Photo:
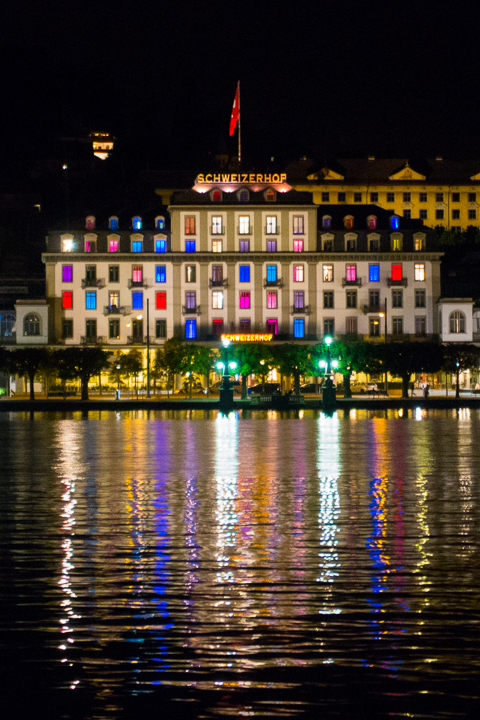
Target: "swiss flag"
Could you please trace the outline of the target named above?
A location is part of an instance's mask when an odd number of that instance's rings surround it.
[[[239,94],[239,84],[238,82],[231,115],[229,135],[232,136],[239,120],[240,112],[239,105],[240,101]]]

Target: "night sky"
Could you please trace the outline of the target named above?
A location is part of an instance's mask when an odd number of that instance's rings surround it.
[[[241,80],[242,142],[244,158],[259,166],[272,156],[279,162],[306,154],[319,158],[342,156],[480,156],[479,94],[480,46],[478,39],[479,10],[472,5],[462,13],[462,3],[329,3],[296,1],[282,10],[279,3],[261,2],[157,3],[135,0],[65,3],[49,0],[13,3],[1,22],[1,176],[4,185],[49,155],[61,155],[57,138],[80,135],[94,129],[111,131],[120,141],[118,147],[138,168],[193,167],[197,169],[225,143],[234,153],[236,141],[228,138],[228,125],[237,79]]]

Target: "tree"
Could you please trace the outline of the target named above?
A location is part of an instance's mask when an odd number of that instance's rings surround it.
[[[121,353],[115,360],[115,366],[120,365],[119,373],[127,378],[127,383],[129,386],[129,379],[133,374],[135,381],[135,389],[137,400],[138,398],[138,388],[137,381],[139,373],[143,370],[143,358],[141,353],[137,350],[133,350],[127,353]]]
[[[63,355],[60,361],[61,372],[65,374],[66,379],[73,378],[79,378],[81,382],[81,400],[88,400],[88,384],[91,376],[97,374],[108,367],[109,353],[98,347],[69,347],[64,350],[60,351]],[[56,356],[56,361],[59,361],[60,356]]]
[[[185,347],[187,359],[191,361],[188,367],[191,373],[195,372],[205,377],[206,378],[207,394],[209,394],[210,387],[209,384],[209,377],[219,356],[216,351],[204,346],[190,344]],[[191,395],[191,384],[192,374],[190,376],[190,397]]]
[[[269,345],[259,343],[257,344],[246,343],[242,344],[234,345],[232,352],[233,359],[237,362],[239,371],[242,376],[242,399],[247,398],[247,377],[252,374],[260,375],[263,385],[269,373],[275,365],[272,349]]]
[[[13,351],[9,354],[8,365],[11,373],[16,374],[22,377],[28,377],[30,388],[30,400],[35,400],[34,385],[35,376],[40,371],[48,367],[50,362],[50,355],[47,348],[20,348]]]
[[[160,374],[166,374],[167,391],[173,387],[173,382],[175,374],[182,372],[185,364],[185,353],[184,346],[181,341],[175,338],[171,338],[165,342],[162,348],[157,349],[154,364],[154,370]]]
[[[58,349],[54,351],[52,357],[52,365],[55,369],[57,377],[61,380],[63,399],[66,399],[66,382],[77,377],[76,370],[70,356],[75,349],[74,348]]]
[[[335,342],[331,345],[331,354],[333,358],[338,360],[338,367],[337,371],[343,375],[344,383],[344,397],[351,398],[350,380],[352,372],[370,372],[374,363],[374,357],[370,350],[369,344],[362,342],[353,342],[349,343]],[[368,366],[369,370],[365,370]]]
[[[454,374],[456,377],[456,397],[459,398],[459,377],[460,373],[468,369],[478,368],[480,357],[480,348],[469,344],[454,343],[443,346],[444,355],[443,359],[442,368],[445,372]]]
[[[412,374],[421,372],[428,373],[434,373],[439,371],[442,367],[443,355],[443,350],[442,346],[436,343],[428,342],[417,342],[407,343],[394,342],[383,346],[385,355],[385,363],[388,370],[394,376],[401,377],[402,381],[402,398],[408,398],[408,389]]]
[[[300,395],[300,375],[311,374],[314,370],[312,363],[312,349],[309,345],[283,344],[274,347],[274,364],[281,374],[289,375],[293,375],[294,379],[294,390],[296,395]]]

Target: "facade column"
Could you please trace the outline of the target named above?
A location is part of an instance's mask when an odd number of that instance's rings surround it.
[[[173,336],[183,340],[184,334],[184,330],[182,324],[182,304],[184,304],[184,293],[182,289],[181,275],[182,265],[180,262],[172,262],[173,286],[174,288],[178,288],[178,292],[174,292],[172,299],[173,321]]]
[[[264,330],[263,323],[263,263],[255,263],[253,272],[254,288],[251,299],[253,303],[254,313],[252,332],[260,332]]]
[[[236,303],[240,301],[237,296],[236,277],[235,273],[236,265],[234,262],[227,262],[227,286],[225,296],[226,294],[226,325],[225,332],[229,334],[232,330],[235,331],[239,329],[235,327],[236,307],[237,307]]]
[[[282,267],[281,276],[283,284],[281,295],[282,299],[281,304],[281,315],[279,333],[285,335],[290,335],[291,330],[290,319],[290,307],[293,302],[292,298],[290,296],[290,262],[281,262],[281,269]]]
[[[307,265],[307,274],[308,272],[307,280],[308,292],[307,303],[310,307],[310,314],[308,317],[308,335],[311,337],[317,338],[317,262],[309,262]]]
[[[206,337],[206,336],[212,333],[212,329],[210,326],[209,319],[210,303],[209,299],[210,294],[209,287],[209,262],[199,262],[199,294],[196,303],[200,305],[201,315],[197,316],[198,324],[198,330],[197,337],[203,341]]]

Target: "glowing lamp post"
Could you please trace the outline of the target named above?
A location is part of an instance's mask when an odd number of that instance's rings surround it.
[[[334,360],[332,362],[330,346],[333,340],[330,336],[326,336],[324,340],[325,346],[325,352],[326,360],[322,360],[319,362],[319,366],[324,369],[325,375],[325,381],[322,388],[322,400],[324,406],[334,406],[336,403],[336,388],[333,382],[331,368],[335,368],[338,367],[338,361]]]
[[[224,349],[224,361],[216,364],[217,368],[222,370],[222,384],[219,393],[220,406],[221,410],[228,409],[233,405],[233,387],[230,381],[230,370],[234,371],[237,367],[237,363],[233,361],[229,363],[228,356],[228,348],[230,344],[230,340],[226,337],[222,342]]]

